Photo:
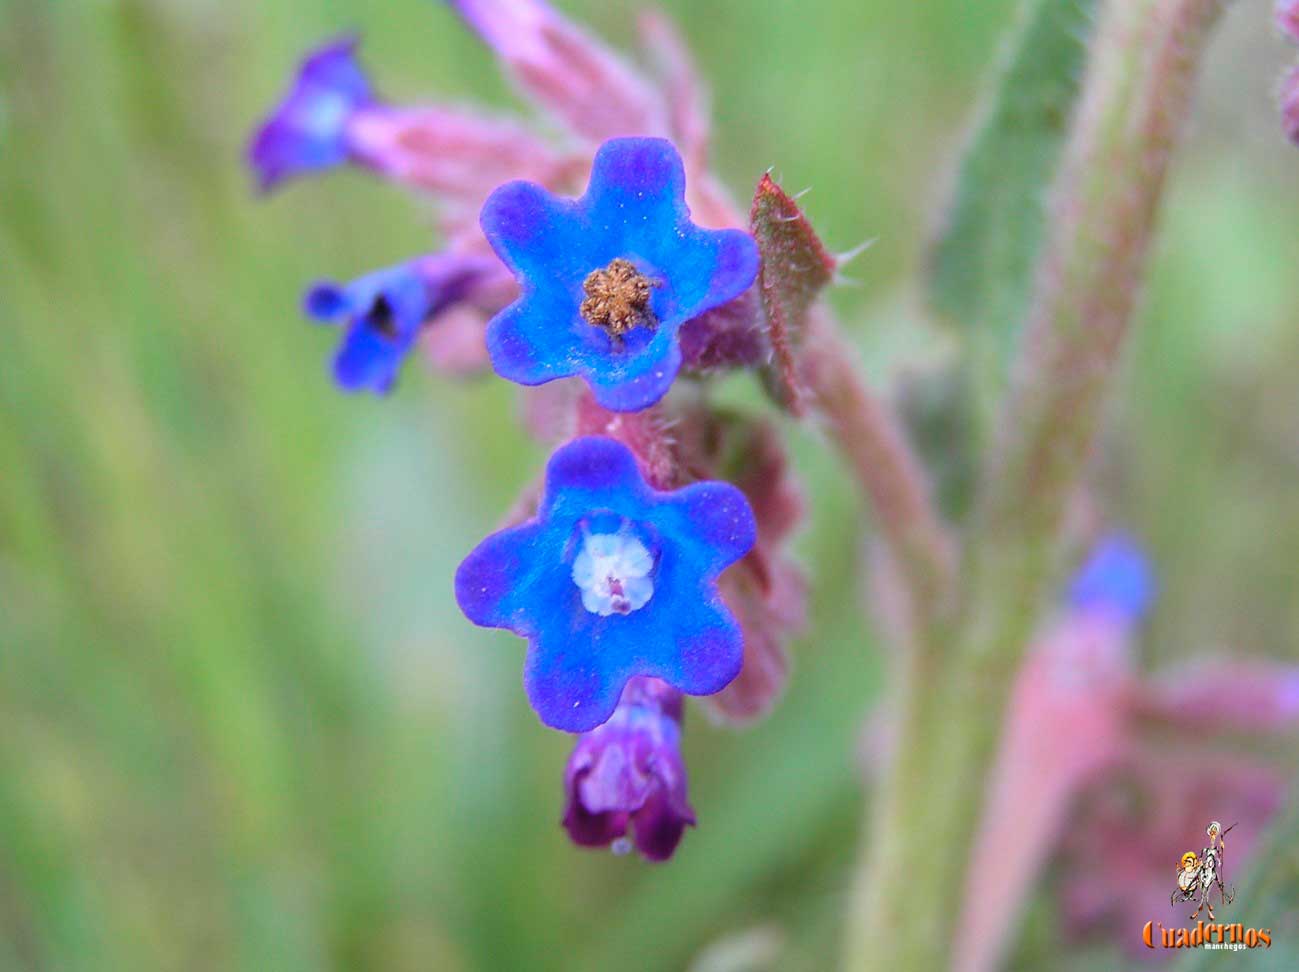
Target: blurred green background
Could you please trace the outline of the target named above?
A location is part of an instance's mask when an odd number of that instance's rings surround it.
[[[325,370],[334,338],[298,317],[300,290],[315,276],[347,277],[429,248],[429,218],[400,191],[353,172],[297,184],[268,201],[255,200],[240,158],[245,139],[308,45],[351,27],[364,32],[363,58],[390,97],[512,100],[490,57],[445,9],[427,0],[0,0],[0,969],[110,970],[199,969],[826,969],[833,963],[862,807],[855,747],[884,665],[860,616],[860,551],[844,539],[865,515],[815,435],[792,430],[814,513],[798,547],[814,584],[813,620],[780,711],[755,731],[716,730],[692,712],[686,748],[699,824],[668,867],[571,849],[558,825],[567,740],[540,727],[520,692],[521,643],[468,626],[452,602],[451,572],[545,460],[517,427],[515,391],[501,380],[454,384],[411,368],[392,399],[344,398]],[[1271,95],[1287,55],[1260,1],[1237,5],[1214,47],[1193,127],[1170,192],[1144,324],[1129,354],[1097,478],[1104,510],[1148,542],[1162,575],[1163,598],[1143,649],[1151,666],[1209,652],[1296,654],[1299,641],[1299,232],[1299,153],[1281,137]],[[909,286],[1013,0],[802,0],[798,3],[669,3],[714,87],[719,167],[740,197],[773,164],[835,247],[878,237],[835,300],[877,376],[920,349]],[[635,5],[619,0],[562,0],[560,7],[620,44],[631,43]]]

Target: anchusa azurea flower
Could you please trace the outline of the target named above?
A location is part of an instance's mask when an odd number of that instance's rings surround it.
[[[551,457],[536,519],[488,537],[460,566],[455,583],[457,600],[467,617],[479,625],[509,629],[530,641],[524,679],[529,699],[546,725],[572,732],[589,731],[609,719],[628,681],[635,676],[657,677],[687,695],[707,695],[722,690],[741,669],[742,643],[739,628],[715,589],[719,573],[747,553],[754,543],[755,527],[749,504],[737,488],[722,482],[700,482],[672,492],[658,492],[645,483],[629,448],[612,438],[584,437],[565,445]]]
[[[687,773],[680,751],[682,694],[658,679],[638,677],[628,682],[615,712],[605,723],[579,737],[565,771],[564,781],[567,798],[563,824],[575,844],[592,847],[612,846],[615,852],[626,852],[634,846],[647,860],[666,861],[677,847],[686,826],[693,826],[696,818],[687,798]]]
[[[541,186],[525,182],[510,183],[493,192],[482,213],[484,235],[521,282],[522,296],[489,324],[486,341],[497,374],[529,386],[579,374],[588,383],[600,404],[615,411],[636,411],[654,404],[666,393],[682,363],[678,332],[684,323],[737,297],[754,283],[759,261],[757,248],[749,234],[736,230],[704,230],[691,223],[685,201],[685,176],[682,161],[672,144],[663,139],[625,138],[607,141],[596,155],[588,191],[578,200],[557,199]]]
[[[472,622],[512,630],[529,641],[524,678],[528,698],[545,725],[581,734],[566,779],[571,799],[564,821],[575,843],[636,845],[647,859],[666,859],[694,818],[685,797],[685,772],[677,746],[683,694],[715,697],[715,716],[736,723],[765,715],[782,689],[788,667],[784,644],[801,628],[806,590],[784,547],[803,512],[773,427],[664,400],[680,370],[706,377],[719,369],[762,366],[772,355],[755,283],[761,256],[744,217],[706,167],[708,128],[703,97],[681,40],[663,17],[645,20],[647,48],[664,73],[656,83],[539,0],[461,0],[452,6],[493,49],[525,97],[568,131],[559,141],[524,121],[441,103],[397,107],[381,99],[357,62],[355,39],[330,42],[306,56],[288,93],[256,133],[248,156],[259,187],[271,190],[294,176],[348,164],[418,190],[432,201],[447,249],[339,284],[316,284],[303,301],[309,317],[344,327],[332,371],[344,390],[388,392],[414,349],[424,343],[435,366],[458,374],[484,363],[520,385],[558,387],[525,391],[531,430],[561,444],[548,465],[544,490],[526,491],[516,523],[483,541],[456,573],[456,598]],[[692,207],[713,227],[695,225]]]

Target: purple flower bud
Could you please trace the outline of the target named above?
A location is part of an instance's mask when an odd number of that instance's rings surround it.
[[[669,135],[666,109],[657,91],[638,73],[613,52],[540,0],[447,0],[504,63],[522,93],[577,134],[593,141],[628,135]]]
[[[1279,30],[1294,42],[1299,43],[1299,0],[1276,0],[1275,9],[1275,22]]]
[[[606,723],[580,737],[564,771],[567,802],[563,823],[574,843],[583,846],[613,846],[614,852],[627,852],[633,846],[649,861],[663,861],[672,857],[686,827],[696,824],[687,796],[687,774],[680,752],[681,694],[655,678],[635,678],[627,684],[616,710]]]
[[[686,694],[707,695],[720,691],[738,675],[742,659],[742,634],[716,589],[717,576],[752,549],[756,529],[748,502],[739,490],[723,482],[698,482],[668,493],[649,487],[629,447],[613,439],[593,436],[576,439],[557,450],[548,463],[544,491],[534,519],[486,538],[462,563],[455,577],[456,600],[473,624],[511,630],[530,641],[523,680],[531,704],[548,726],[570,732],[587,732],[608,721],[629,682],[640,675],[660,678]]]
[[[374,102],[370,84],[355,59],[356,39],[348,37],[334,41],[313,51],[303,61],[291,89],[258,130],[249,148],[248,159],[262,191],[269,191],[285,179],[302,173],[341,165],[350,159],[347,133],[349,125],[358,111]]]

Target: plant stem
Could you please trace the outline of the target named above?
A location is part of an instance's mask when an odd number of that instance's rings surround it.
[[[1003,407],[995,447],[987,464],[962,574],[965,584],[954,630],[959,635],[941,681],[919,689],[929,695],[898,729],[892,774],[867,846],[849,925],[848,969],[942,969],[949,964],[971,847],[1011,685],[1049,589],[1064,508],[1082,473],[1099,423],[1100,408],[1135,305],[1172,148],[1189,107],[1197,63],[1222,0],[1109,0],[1101,14],[1079,109],[1053,192],[1049,233],[1012,389]]]
[[[854,365],[855,356],[827,312],[819,307],[810,317],[805,344],[799,355],[800,379],[812,406],[870,502],[875,521],[907,588],[911,612],[919,623],[936,611],[951,583],[952,544],[936,510],[926,473],[909,444],[892,409],[873,395]]]

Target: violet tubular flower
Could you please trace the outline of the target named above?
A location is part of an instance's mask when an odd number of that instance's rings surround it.
[[[672,856],[687,826],[695,825],[695,816],[687,797],[687,773],[680,751],[682,695],[658,679],[634,678],[629,682],[611,719],[579,738],[569,759],[564,776],[567,803],[562,823],[574,844],[590,847],[612,847],[615,853],[628,852],[633,846],[645,859],[663,862]]]
[[[355,113],[374,102],[371,86],[355,57],[356,39],[349,37],[333,41],[313,51],[304,58],[291,89],[258,130],[249,148],[248,159],[262,192],[270,191],[289,177],[342,165],[351,159],[346,132]]]
[[[527,386],[578,375],[585,379],[599,404],[613,411],[637,411],[654,404],[667,392],[683,361],[677,333],[684,323],[739,296],[753,284],[760,260],[754,239],[741,230],[705,230],[691,223],[685,200],[685,177],[681,158],[670,142],[655,138],[621,138],[608,141],[598,150],[586,195],[576,200],[557,198],[539,185],[519,181],[497,188],[484,207],[480,221],[487,239],[521,284],[522,295],[488,324],[487,343],[494,368],[500,376]]]
[[[320,283],[309,289],[304,301],[304,312],[318,321],[332,323],[347,322],[346,330],[333,362],[334,381],[345,391],[371,391],[382,395],[390,391],[404,361],[414,347],[425,324],[443,310],[466,298],[476,286],[499,272],[499,265],[489,258],[454,254],[438,254],[379,270],[347,284]]]
[[[460,565],[454,585],[461,611],[476,625],[508,629],[530,641],[524,677],[528,698],[544,724],[568,732],[586,732],[609,720],[628,681],[637,676],[657,677],[687,695],[710,695],[734,680],[742,661],[742,635],[716,590],[717,575],[751,550],[757,529],[748,502],[737,488],[722,482],[699,482],[671,492],[654,491],[645,481],[629,448],[613,439],[586,436],[564,445],[550,458],[537,518],[487,537]]]

